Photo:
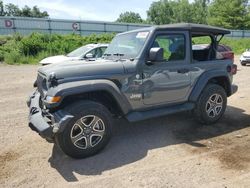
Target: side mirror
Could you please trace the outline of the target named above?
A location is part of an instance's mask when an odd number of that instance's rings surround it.
[[[92,53],[88,53],[84,56],[88,59],[94,58],[93,54]]]
[[[151,48],[149,52],[149,60],[151,63],[155,62],[159,62],[164,61],[164,55],[163,55],[164,53],[163,48],[154,47],[156,48]]]

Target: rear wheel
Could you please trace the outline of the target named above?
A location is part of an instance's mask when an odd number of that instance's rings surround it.
[[[83,101],[74,104],[66,108],[67,111],[74,116],[67,126],[66,126],[64,130],[56,136],[56,141],[64,153],[74,158],[83,158],[94,155],[103,149],[107,144],[111,136],[112,117],[108,110],[101,104],[95,102],[89,101]]]
[[[221,118],[225,111],[227,103],[227,96],[225,90],[220,86],[216,84],[208,84],[203,91],[200,96],[196,104],[196,106],[194,112],[195,115],[197,120],[202,123],[207,124],[211,124],[216,122]]]
[[[243,66],[246,66],[246,63],[241,62],[242,67]]]

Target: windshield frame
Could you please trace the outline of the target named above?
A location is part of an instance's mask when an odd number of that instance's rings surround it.
[[[131,59],[129,60],[134,59],[132,60],[136,59],[139,59],[143,53],[143,50],[144,52],[146,45],[147,47],[148,40],[149,40],[152,33],[152,30],[148,28],[144,28],[142,29],[134,30],[122,33],[117,34],[113,39],[106,50],[104,54],[107,54],[106,56],[104,55],[103,58],[106,59]],[[115,54],[109,54],[107,50],[111,45],[113,40],[117,37],[133,33],[139,33],[141,32],[148,32],[147,36],[145,38],[144,44],[142,45],[140,50],[138,52],[134,57],[129,57],[125,55],[127,54],[121,54],[116,52]]]

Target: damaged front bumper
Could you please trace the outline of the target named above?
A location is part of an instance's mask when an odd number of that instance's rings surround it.
[[[27,104],[29,108],[29,126],[32,130],[38,132],[41,137],[45,138],[48,142],[53,142],[55,134],[61,132],[73,117],[72,115],[63,110],[59,110],[53,113],[49,113],[47,109],[42,109],[39,104],[40,102],[40,94],[37,90],[27,99]]]

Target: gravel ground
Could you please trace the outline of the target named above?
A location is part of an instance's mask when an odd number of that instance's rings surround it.
[[[28,95],[33,89],[32,84],[35,79],[38,66],[16,66],[0,65],[1,80],[0,85],[0,110],[0,140],[1,144],[0,155],[0,187],[110,187],[209,187],[250,187],[250,101],[249,97],[250,89],[249,83],[250,67],[243,67],[238,64],[238,72],[233,82],[239,85],[239,91],[228,99],[228,107],[226,113],[219,123],[211,126],[198,125],[188,113],[182,113],[166,117],[158,118],[131,124],[124,121],[116,123],[113,137],[109,145],[98,155],[82,160],[74,160],[64,155],[58,148],[42,139],[34,132],[29,129],[27,125],[28,109],[25,102]]]

